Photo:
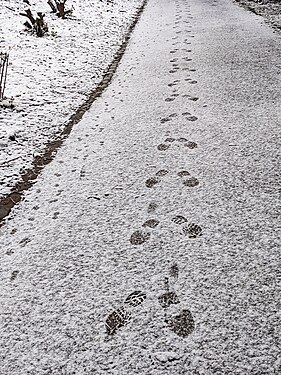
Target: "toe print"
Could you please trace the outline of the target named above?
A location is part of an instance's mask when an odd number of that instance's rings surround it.
[[[185,120],[192,121],[196,121],[198,118],[190,113],[189,112],[185,112],[181,114],[187,119]]]
[[[173,278],[176,282],[178,279],[179,273],[179,269],[177,263],[174,263],[170,268],[169,273],[171,278]]]
[[[181,143],[188,142],[188,140],[186,138],[182,137],[180,138],[178,138],[177,141]]]
[[[161,177],[167,175],[169,172],[167,170],[163,169],[161,171],[160,169],[157,173],[156,171],[156,176]]]
[[[154,213],[158,207],[159,206],[155,203],[153,202],[151,202],[148,207],[148,208],[147,212],[150,213]]]
[[[176,304],[180,303],[180,301],[178,297],[175,292],[171,291],[169,291],[165,293],[158,297],[158,300],[160,304],[163,308],[167,308],[172,304]]]
[[[177,146],[179,144],[183,145],[183,146],[188,148],[191,149],[197,148],[197,143],[190,141],[187,139],[183,137],[176,139],[172,137],[171,137],[164,139],[164,142],[158,145],[157,148],[160,151],[164,151],[168,150],[171,146],[172,142],[173,143]],[[175,147],[174,145],[173,147]]]
[[[180,177],[190,176],[190,173],[188,171],[184,170],[179,172],[176,174]]]
[[[169,116],[169,117],[162,118],[160,121],[161,123],[165,123],[171,121],[172,119],[173,118]]]
[[[177,86],[180,82],[180,80],[174,80],[173,82],[168,84],[169,87]]]
[[[199,185],[199,181],[198,179],[194,177],[190,177],[190,178],[183,181],[183,185],[187,187],[195,187]]]
[[[126,311],[123,307],[120,307],[108,316],[105,323],[106,329],[107,334],[112,335],[114,335],[118,329],[125,325],[130,321],[131,317],[131,313]]]
[[[156,228],[159,224],[160,223],[159,220],[155,219],[150,219],[146,221],[143,225],[143,227]]]
[[[154,176],[146,180],[145,183],[146,187],[151,188],[155,185],[161,181],[160,177],[163,177],[169,173],[167,170],[163,169],[158,171],[157,171]]]
[[[175,138],[171,137],[167,137],[169,138],[166,138],[164,142],[168,142],[171,143],[175,141]]]
[[[197,97],[192,96],[188,94],[186,94],[182,95],[183,98],[187,98],[187,99],[195,102],[200,99]]]
[[[186,337],[191,334],[194,330],[195,329],[195,325],[194,320],[190,311],[186,309],[181,311],[178,315],[166,317],[165,321],[169,328],[176,334],[181,337]]]
[[[150,178],[145,181],[145,185],[149,188],[151,188],[155,185],[160,182],[160,179],[156,177],[151,177],[153,178]]]
[[[190,141],[188,141],[188,142],[184,144],[184,146],[189,148],[190,149],[198,148],[197,147],[197,143]]]
[[[146,298],[146,294],[144,292],[140,291],[135,291],[129,295],[125,300],[124,303],[129,305],[135,307],[143,303],[143,302]]]
[[[157,146],[157,149],[160,151],[165,151],[170,148],[170,144],[161,144]]]
[[[188,225],[183,227],[182,231],[184,235],[188,236],[190,238],[196,238],[202,235],[202,228],[197,224],[193,223],[189,223]]]
[[[136,246],[141,245],[150,239],[151,234],[151,230],[156,228],[159,224],[161,222],[157,219],[147,219],[142,225],[143,229],[137,230],[133,232],[130,238],[130,240],[131,244]],[[148,208],[148,212],[155,212],[157,206],[155,203],[151,203]]]
[[[130,240],[131,244],[134,245],[140,245],[146,242],[150,237],[150,233],[145,231],[137,230],[131,235]]]
[[[176,216],[171,219],[172,221],[173,222],[178,225],[180,225],[187,222],[187,220],[184,216],[178,215]]]

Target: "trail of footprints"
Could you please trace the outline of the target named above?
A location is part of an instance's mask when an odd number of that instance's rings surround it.
[[[169,311],[172,305],[180,304],[180,300],[174,289],[179,276],[179,268],[177,264],[173,264],[170,268],[169,273],[169,277],[165,278],[165,292],[157,297],[158,303],[165,313],[164,321],[167,327],[177,335],[184,338],[191,334],[195,328],[194,319],[189,309],[182,309],[176,314],[171,314]],[[187,9],[180,9],[180,4],[176,0],[176,10],[177,14],[174,28],[175,30],[175,35],[172,39],[172,44],[174,48],[170,50],[171,57],[170,59],[171,67],[168,73],[175,75],[180,69],[189,73],[193,73],[197,70],[187,65],[192,61],[190,54],[192,52],[190,38],[194,37],[190,28],[189,20],[182,21],[182,12]],[[137,290],[128,295],[121,306],[110,313],[106,319],[105,324],[106,332],[108,336],[112,336],[118,332],[122,327],[130,323],[133,313],[137,312],[137,307],[144,303],[147,297],[145,292]],[[130,237],[130,243],[134,246],[139,246],[149,241],[153,232],[157,231],[158,227],[161,222],[155,215],[158,207],[157,203],[151,202],[148,207],[147,212],[151,217],[144,221],[140,228],[132,233]],[[202,235],[202,229],[200,225],[192,221],[181,215],[177,215],[170,218],[170,224],[179,228],[180,233],[190,239],[194,240]],[[197,148],[197,143],[188,139],[183,137],[178,138],[170,137],[166,137],[157,147],[158,152],[165,152],[172,148],[178,147],[184,150],[191,150]],[[167,85],[172,91],[169,97],[165,98],[165,102],[171,103],[180,98],[194,102],[198,102],[199,98],[188,93],[180,95],[178,89],[181,82],[179,79],[175,79]],[[176,178],[179,178],[184,187],[195,188],[199,185],[199,180],[184,169],[176,172]],[[145,185],[148,189],[152,189],[160,183],[165,181],[166,176],[171,172],[165,169],[161,169],[145,181]],[[176,113],[172,113],[160,119],[160,123],[164,124],[177,119],[181,118],[191,122],[195,122],[199,119],[192,113],[186,111],[180,114]],[[184,80],[191,85],[196,85],[197,81],[188,75]],[[189,11],[187,11],[188,19],[193,19]],[[185,29],[180,29],[181,25],[185,25]],[[184,43],[183,49],[179,46]],[[183,65],[182,69],[179,65]],[[187,37],[182,38],[183,35]]]
[[[174,289],[178,279],[179,273],[179,266],[175,263],[170,268],[169,273],[169,277],[166,277],[164,283],[165,292],[161,294],[157,297],[158,304],[163,308],[164,314],[164,320],[165,326],[171,330],[175,334],[184,338],[190,335],[195,330],[195,323],[191,312],[187,308],[181,309],[176,313],[172,313],[170,309],[172,305],[180,304],[180,300]],[[106,332],[108,336],[113,336],[123,327],[129,324],[132,318],[132,310],[137,313],[137,307],[144,303],[147,297],[145,292],[137,290],[129,294],[125,299],[122,305],[109,314],[105,322]]]

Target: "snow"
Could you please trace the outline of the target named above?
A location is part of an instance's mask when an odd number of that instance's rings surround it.
[[[242,6],[249,10],[250,10],[255,13],[264,17],[268,23],[274,27],[274,28],[280,32],[281,28],[281,2],[278,0],[234,0]]]
[[[28,4],[14,0],[0,0],[0,52],[9,51],[10,59],[5,95],[10,98],[14,97],[14,110],[0,108],[0,196],[9,193],[22,172],[30,167],[34,156],[41,153],[46,143],[60,134],[71,115],[87,98],[90,92],[97,86],[119,47],[122,43],[137,10],[142,4],[143,0],[116,0],[112,1],[68,0],[66,4],[67,9],[74,7],[73,14],[66,19],[62,20],[50,12],[50,8],[46,1],[38,0],[31,1],[31,9],[34,14],[38,11],[45,13],[50,35],[39,38],[25,31],[23,23],[28,19],[18,14],[28,8]],[[15,135],[15,142],[9,139],[10,135]]]
[[[34,186],[25,193],[25,199],[13,209],[0,231],[0,345],[1,375],[68,375],[72,374],[123,375],[187,375],[239,375],[278,374],[280,364],[279,331],[279,311],[280,287],[278,283],[280,248],[278,228],[278,135],[280,111],[276,98],[280,97],[278,66],[280,55],[280,37],[258,17],[233,4],[230,0],[150,0],[133,34],[125,54],[110,85],[96,101],[72,132],[51,163],[45,168]],[[193,316],[195,327],[190,335],[181,338],[166,322],[186,310]],[[131,314],[131,319],[111,337],[106,334],[105,321],[117,309]],[[158,298],[172,286],[180,302],[164,308]],[[183,225],[192,222],[202,226],[202,236],[191,239],[184,235]],[[129,241],[133,232],[146,229],[151,235],[143,245],[134,246]],[[199,179],[199,185],[192,188],[185,187],[179,173],[184,170]],[[135,291],[146,293],[146,299],[136,307],[126,305],[126,299]],[[155,186],[148,188],[145,182],[165,169]],[[175,138],[167,150],[159,150],[158,145],[169,139]],[[156,228],[142,227],[151,218],[160,221]],[[183,137],[198,146],[194,150],[184,146]],[[198,121],[187,121],[186,111],[198,117]],[[172,268],[178,270],[171,284]],[[188,99],[187,95],[200,98],[195,102]],[[178,94],[173,101],[165,101],[174,94]],[[179,216],[186,218],[181,225]]]

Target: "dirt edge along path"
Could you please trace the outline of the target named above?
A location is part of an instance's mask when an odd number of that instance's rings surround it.
[[[130,26],[120,47],[116,53],[112,61],[102,79],[95,89],[89,93],[88,98],[84,103],[79,106],[69,119],[60,135],[55,139],[48,142],[42,155],[34,157],[32,164],[32,167],[23,172],[20,179],[11,189],[11,193],[4,196],[0,196],[0,227],[5,224],[5,219],[10,213],[12,208],[23,199],[23,192],[31,188],[45,166],[53,160],[58,150],[62,145],[72,130],[73,126],[79,123],[83,116],[90,108],[93,103],[103,92],[109,85],[116,70],[124,54],[132,33],[148,1],[149,0],[144,0],[142,5],[138,9],[134,18]]]

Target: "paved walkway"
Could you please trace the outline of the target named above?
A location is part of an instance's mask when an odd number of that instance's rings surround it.
[[[232,4],[231,0],[150,0],[135,31],[112,83],[75,128],[67,141],[1,230],[0,331],[0,375],[91,374],[150,375],[277,374],[280,363],[278,356],[278,303],[280,296],[278,253],[277,125],[280,120],[280,83],[278,77],[280,58],[280,38],[259,18]]]

